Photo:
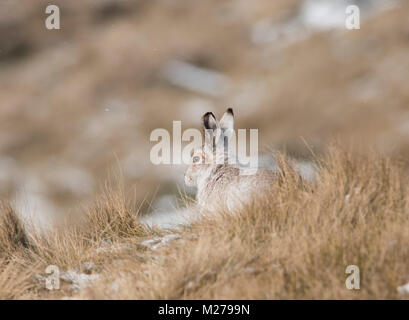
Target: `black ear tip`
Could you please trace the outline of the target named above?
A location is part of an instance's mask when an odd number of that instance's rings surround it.
[[[232,108],[228,108],[226,112],[231,114],[234,115],[233,110]]]
[[[206,112],[202,117],[202,121],[205,122],[209,121],[209,118],[214,118],[215,120],[215,117],[213,113],[211,112]]]
[[[215,117],[213,113],[212,112],[209,112],[205,113],[202,117],[202,122],[204,126],[206,129],[210,129],[211,127],[210,120],[209,122],[210,118],[216,119],[215,118]]]
[[[210,116],[215,117],[213,113],[211,112],[206,112],[203,116],[202,118],[208,118]]]

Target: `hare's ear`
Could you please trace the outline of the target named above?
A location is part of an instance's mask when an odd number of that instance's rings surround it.
[[[204,130],[215,130],[219,128],[220,127],[219,124],[214,115],[212,112],[206,112],[202,117],[202,122]]]
[[[228,108],[224,114],[220,121],[220,127],[221,127],[223,131],[229,130],[234,130],[234,114],[232,108]]]
[[[202,123],[205,135],[205,144],[212,149],[217,145],[221,135],[221,131],[219,122],[216,119],[213,113],[212,112],[208,112],[202,116]]]
[[[234,114],[232,108],[228,108],[224,114],[220,121],[220,127],[221,127],[224,138],[224,147],[227,147],[230,139],[233,136],[234,132]]]

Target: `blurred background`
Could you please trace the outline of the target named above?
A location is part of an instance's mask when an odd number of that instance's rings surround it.
[[[136,198],[141,199],[148,194],[157,194],[153,209],[169,206],[172,197],[183,184],[184,166],[154,166],[149,159],[151,131],[157,128],[172,129],[172,120],[182,120],[182,129],[199,128],[201,114],[209,110],[220,116],[228,106],[234,107],[236,117],[236,128],[259,128],[259,146],[261,151],[285,148],[293,156],[308,165],[309,152],[303,138],[319,153],[330,138],[353,139],[375,146],[393,157],[405,159],[409,152],[409,1],[400,0],[210,0],[204,1],[182,0],[35,0],[0,0],[0,197],[11,201],[22,211],[55,213],[70,210],[97,194],[110,173],[120,168],[127,186],[136,186]],[[351,4],[358,5],[361,11],[361,30],[345,29],[345,7]],[[58,5],[61,15],[61,30],[47,30],[45,26],[45,8],[50,4]]]

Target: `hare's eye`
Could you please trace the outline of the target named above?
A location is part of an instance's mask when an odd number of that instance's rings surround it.
[[[200,161],[200,157],[198,156],[194,156],[192,160],[194,164],[195,163],[198,163]]]

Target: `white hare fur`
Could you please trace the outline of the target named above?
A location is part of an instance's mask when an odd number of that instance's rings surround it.
[[[185,182],[187,186],[197,187],[196,201],[200,211],[207,211],[211,212],[219,209],[233,211],[238,210],[245,205],[249,205],[265,192],[270,192],[274,176],[274,171],[263,168],[258,168],[253,175],[242,175],[239,165],[229,163],[229,159],[237,157],[231,151],[229,147],[229,141],[233,134],[234,126],[234,116],[233,111],[230,107],[225,113],[219,123],[211,112],[206,113],[202,118],[202,124],[205,131],[205,142],[201,148],[195,150],[192,155],[190,164],[185,174]]]

